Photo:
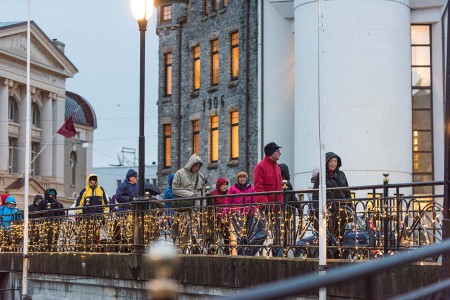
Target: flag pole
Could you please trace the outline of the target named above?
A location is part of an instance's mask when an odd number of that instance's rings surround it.
[[[24,230],[23,253],[22,288],[22,299],[29,299],[28,290],[28,269],[29,265],[28,260],[29,232],[28,203],[29,184],[30,162],[30,147],[31,135],[30,128],[31,130],[30,113],[31,108],[30,81],[30,70],[31,38],[30,15],[30,10],[31,0],[28,0],[27,32],[27,48],[26,71],[26,120],[25,124],[26,128],[25,141],[25,158],[24,191]]]

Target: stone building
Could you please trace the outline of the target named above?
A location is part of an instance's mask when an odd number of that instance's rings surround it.
[[[85,148],[86,143],[92,143],[96,122],[95,113],[87,101],[79,95],[66,91],[66,80],[74,76],[79,71],[64,54],[64,44],[56,40],[50,40],[35,23],[31,22],[30,76],[31,106],[30,114],[31,132],[31,153],[30,180],[28,202],[32,201],[35,194],[42,194],[45,189],[51,187],[57,190],[59,199],[67,208],[73,201],[72,194],[85,186],[85,175],[92,167],[92,147]],[[26,90],[27,74],[27,22],[12,22],[10,23],[0,23],[0,193],[6,192],[15,196],[18,202],[18,206],[23,207],[24,191],[24,183],[27,100]],[[72,138],[66,138],[56,133],[68,117],[72,116],[77,135]]]
[[[159,8],[157,30],[160,42],[159,49],[159,95],[158,100],[159,134],[158,157],[159,175],[158,182],[165,182],[168,174],[182,168],[193,153],[199,154],[205,164],[201,171],[209,177],[209,183],[212,187],[218,177],[225,177],[233,181],[236,173],[241,170],[245,170],[251,174],[253,167],[258,161],[258,138],[257,133],[258,121],[257,58],[257,25],[257,1],[219,1],[187,1],[183,3],[164,5]]]
[[[199,120],[200,154],[205,161],[212,182],[220,175],[230,179],[237,169],[251,170],[260,157],[264,144],[274,141],[283,146],[281,160],[290,167],[294,188],[306,188],[309,184],[312,170],[320,165],[320,149],[336,152],[341,156],[350,185],[381,184],[384,172],[390,173],[390,182],[401,182],[442,180],[444,176],[444,148],[445,62],[448,34],[447,27],[448,9],[446,0],[376,0],[368,1],[282,0],[242,1],[204,0],[158,0],[158,32],[160,37],[159,146],[161,174],[173,171],[184,163],[193,150],[193,141],[196,137],[193,121]],[[230,156],[232,129],[228,115],[234,110],[239,110],[239,157],[235,162]],[[232,80],[232,32],[239,32],[239,77],[237,81]],[[211,120],[216,114],[219,118],[219,158],[216,165],[210,154],[214,152],[214,124]],[[214,86],[211,71],[215,68],[213,43],[218,38],[218,84]],[[428,193],[432,191],[416,188],[413,192]],[[199,84],[196,90],[196,69],[198,65]]]

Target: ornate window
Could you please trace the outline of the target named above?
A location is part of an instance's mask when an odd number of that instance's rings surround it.
[[[218,85],[219,81],[219,39],[215,39],[211,41],[211,85],[213,86]]]
[[[193,121],[192,122],[192,145],[193,153],[200,154],[200,131],[199,120],[195,120]]]
[[[412,96],[412,131],[413,181],[432,181],[434,170],[433,166],[434,162],[433,151],[433,119],[431,61],[431,25],[411,25],[411,38]],[[415,187],[413,192],[419,194],[432,193],[431,187]]]
[[[239,111],[235,111],[230,113],[230,158],[233,159],[238,159],[239,157]]]
[[[164,60],[165,64],[164,68],[165,70],[164,77],[164,96],[171,96],[172,94],[172,53],[166,53],[164,56]]]
[[[211,138],[210,159],[211,163],[214,163],[218,161],[219,151],[219,118],[216,114],[216,116],[212,116],[210,119],[211,124],[210,137]]]
[[[164,159],[163,164],[164,168],[170,168],[171,166],[171,124],[164,124],[163,127],[163,143]]]
[[[231,47],[230,51],[231,61],[230,59],[231,65],[231,80],[237,80],[239,76],[239,34],[240,33],[236,32],[230,35],[230,41],[231,39],[230,47]]]
[[[198,91],[200,88],[200,46],[196,46],[194,47],[193,48],[193,85],[194,91]]]

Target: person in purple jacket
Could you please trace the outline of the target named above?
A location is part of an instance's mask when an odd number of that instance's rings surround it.
[[[230,195],[237,194],[241,194],[254,193],[254,189],[252,185],[248,181],[248,174],[243,171],[239,171],[236,176],[237,182],[229,189],[228,194]],[[241,206],[237,206],[231,207],[231,211],[236,211],[247,212],[251,210],[248,205],[254,203],[254,196],[241,196],[239,197],[229,197],[225,198],[225,205],[243,205]]]

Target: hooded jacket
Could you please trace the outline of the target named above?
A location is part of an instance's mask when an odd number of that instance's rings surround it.
[[[125,181],[122,182],[119,186],[116,191],[116,193],[113,197],[116,202],[121,203],[127,203],[132,202],[134,198],[138,197],[138,184],[131,184],[129,180],[131,176],[136,176],[137,174],[136,170],[131,169],[127,172]],[[122,206],[118,206],[118,211],[124,211],[129,209],[129,207],[121,205]]]
[[[168,175],[168,184],[166,187],[164,191],[164,199],[173,199],[174,197],[174,195],[172,189],[172,184],[174,176],[174,173],[172,173]],[[169,208],[171,207],[171,203],[169,202],[165,202],[164,206],[165,208]]]
[[[60,209],[64,208],[62,203],[58,202],[57,199],[57,192],[54,188],[49,188],[45,190],[44,194],[44,198],[38,205],[37,210],[40,211],[45,211],[49,210],[46,214],[48,216],[52,216],[65,215],[64,211],[58,209]],[[53,198],[49,197],[49,194],[54,194]],[[52,211],[50,212],[50,210],[54,210],[58,210],[60,211]]]
[[[172,184],[172,188],[173,194],[177,197],[186,198],[197,197],[201,197],[205,195],[205,187],[207,182],[205,178],[200,172],[194,174],[191,170],[192,166],[197,163],[203,165],[201,158],[197,154],[193,154],[189,159],[185,166],[181,169],[176,172],[173,179]],[[172,207],[179,207],[200,206],[200,200],[187,200],[185,201],[174,201]]]
[[[18,220],[22,220],[23,216],[22,217],[22,212],[19,207],[18,209],[15,205],[13,208],[8,207],[7,203],[12,203],[16,204],[16,199],[12,196],[8,196],[5,201],[5,205],[0,208],[0,219],[2,223],[2,226],[6,229],[10,229],[11,227],[11,222]]]
[[[2,206],[6,204],[6,202],[5,202],[7,197],[9,196],[9,195],[5,193],[1,195],[0,207],[1,206]]]
[[[227,179],[222,177],[219,177],[216,182],[216,189],[212,191],[210,195],[213,196],[221,195],[225,195],[229,192],[227,191],[223,192],[219,190],[221,189],[220,188],[223,184],[227,184],[229,183]],[[227,198],[223,197],[212,198],[212,205],[222,205],[226,203],[227,202]]]
[[[265,155],[264,159],[257,164],[254,169],[254,186],[255,192],[263,192],[282,191],[281,175],[281,171],[276,161],[272,160],[269,156]],[[281,193],[276,195],[272,194],[255,196],[255,200],[257,203],[276,202],[283,202],[283,196]]]
[[[230,205],[234,204],[238,204],[243,205],[244,209],[239,211],[244,212],[250,211],[248,204],[250,204],[254,203],[254,196],[241,196],[239,197],[230,197],[225,199],[227,200],[226,204]],[[228,194],[232,195],[237,194],[242,194],[253,193],[255,192],[253,186],[249,183],[247,178],[246,184],[241,185],[239,182],[239,178],[237,182],[230,188]]]
[[[38,194],[34,197],[33,203],[28,206],[28,210],[29,212],[33,212],[37,211],[38,206],[38,202],[44,199],[42,195]]]
[[[89,174],[86,178],[86,187],[82,189],[77,200],[76,205],[78,207],[87,207],[83,211],[83,213],[103,213],[101,212],[108,213],[108,207],[94,207],[88,208],[88,206],[100,206],[108,204],[107,196],[104,190],[100,185],[98,176],[95,174]],[[90,183],[89,178],[94,176],[97,177],[97,182],[95,186],[91,186]]]
[[[336,154],[332,152],[328,152],[326,155],[326,165],[327,169],[326,176],[326,188],[348,187],[348,183],[346,178],[345,173],[339,170],[342,165],[341,158]],[[349,190],[340,190],[338,191],[327,191],[327,201],[335,199],[344,199],[352,197]],[[337,166],[334,172],[328,172],[328,164],[329,160],[334,157],[338,158],[337,159]],[[316,189],[319,187],[320,179],[320,175],[318,172],[314,179],[314,184],[313,188]],[[313,199],[317,200],[319,195],[316,192],[313,196]]]

